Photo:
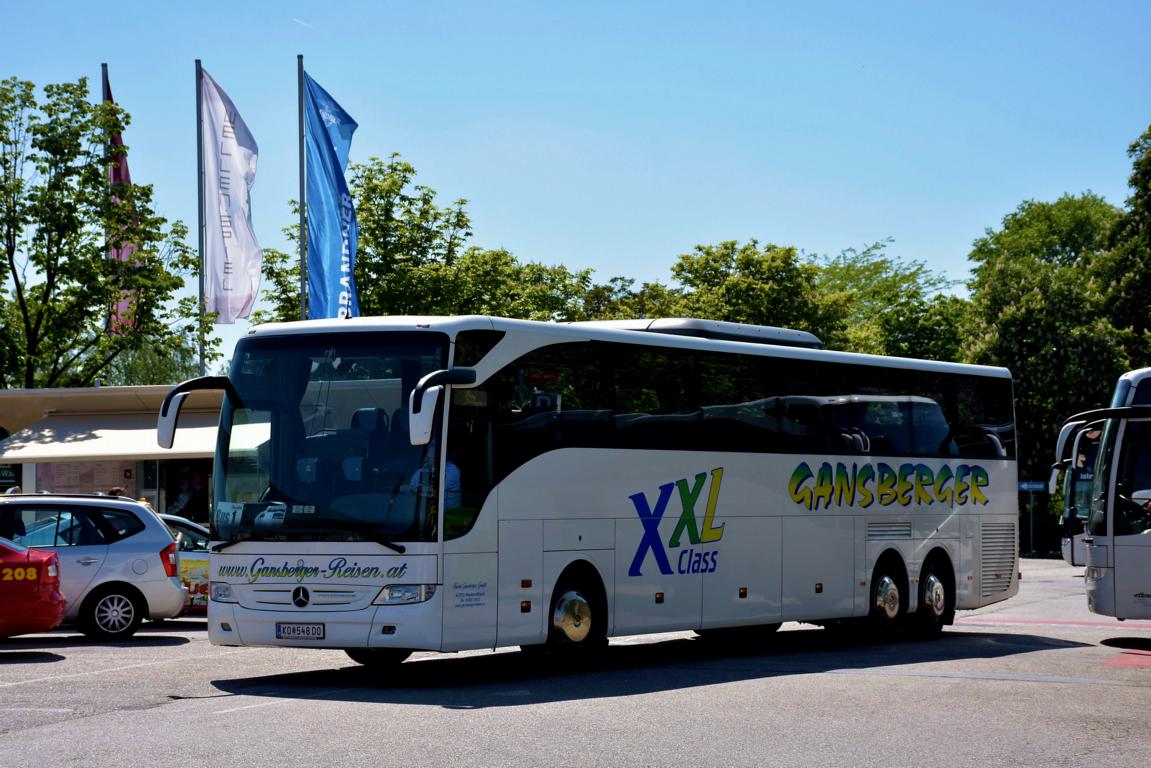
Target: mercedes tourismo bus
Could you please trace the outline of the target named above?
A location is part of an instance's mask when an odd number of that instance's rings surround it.
[[[168,394],[159,421],[160,443],[170,445],[181,400],[193,389],[224,388],[213,483],[209,632],[213,644],[345,649],[359,663],[395,662],[415,650],[451,651],[520,645],[565,648],[602,645],[611,636],[693,629],[774,628],[784,621],[827,623],[868,616],[879,626],[913,625],[931,632],[952,621],[955,613],[1005,599],[1018,591],[1016,468],[1011,375],[1005,369],[829,352],[810,333],[689,319],[556,324],[483,317],[391,317],[271,324],[254,328],[237,345],[228,376],[187,381]]]
[[[1084,458],[1093,456],[1089,491],[1086,495],[1086,522],[1082,536],[1085,567],[1084,576],[1089,608],[1094,613],[1125,619],[1151,619],[1151,367],[1126,373],[1118,379],[1110,407],[1082,413],[1067,419],[1059,434],[1050,485],[1055,494],[1058,473],[1088,463]],[[1082,507],[1083,501],[1072,498],[1066,481],[1064,507]]]

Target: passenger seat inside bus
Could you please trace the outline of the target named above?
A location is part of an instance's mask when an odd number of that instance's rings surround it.
[[[357,455],[346,456],[341,459],[343,475],[346,480],[356,482],[371,478],[373,468],[377,469],[383,464],[389,440],[388,417],[383,409],[367,407],[358,409],[352,415],[350,432],[362,446]]]

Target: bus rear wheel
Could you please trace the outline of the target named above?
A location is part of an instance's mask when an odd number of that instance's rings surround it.
[[[928,563],[925,567],[920,581],[918,609],[915,618],[915,628],[918,634],[927,637],[938,635],[944,626],[953,622],[955,614],[953,581],[950,577],[950,569],[937,559]]]
[[[394,666],[401,663],[411,655],[412,651],[404,649],[382,648],[349,648],[344,651],[352,660],[366,667],[379,668]]]

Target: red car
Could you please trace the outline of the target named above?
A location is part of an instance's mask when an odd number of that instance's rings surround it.
[[[48,631],[61,623],[65,612],[65,600],[60,591],[60,577],[59,560],[56,553],[26,548],[0,536],[0,638],[23,634]]]

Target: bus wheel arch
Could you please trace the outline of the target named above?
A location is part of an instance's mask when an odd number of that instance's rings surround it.
[[[877,560],[872,575],[868,618],[877,629],[885,632],[896,629],[907,615],[909,604],[909,591],[907,570],[902,557],[898,551],[890,549],[883,552]]]
[[[918,606],[915,617],[916,628],[924,635],[934,635],[941,631],[943,626],[953,624],[955,615],[957,597],[953,565],[946,551],[941,548],[932,549],[924,561],[920,575],[918,595]]]
[[[550,604],[547,633],[547,645],[556,649],[596,648],[606,645],[608,608],[606,593],[602,579],[594,566],[586,560],[577,560],[568,565],[557,579]]]

